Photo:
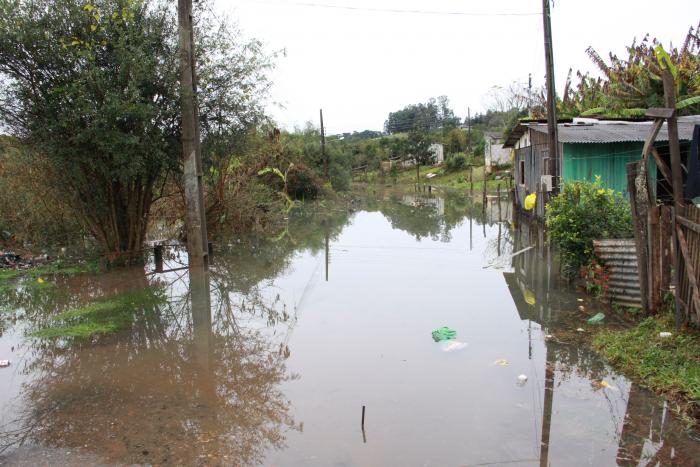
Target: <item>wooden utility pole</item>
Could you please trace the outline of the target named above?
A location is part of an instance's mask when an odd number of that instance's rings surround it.
[[[667,127],[671,161],[672,183],[674,202],[674,206],[678,211],[684,204],[684,199],[681,160],[678,133],[677,119],[675,113],[671,117],[667,119]],[[664,69],[662,77],[663,80],[665,108],[669,109],[676,109],[675,94],[675,85],[673,77],[671,73],[668,69]]]
[[[183,166],[186,206],[187,239],[189,263],[190,267],[207,267],[208,257],[206,220],[203,197],[203,175],[200,149],[198,115],[196,92],[196,82],[192,9],[192,0],[178,0],[179,35],[181,87]]]
[[[329,166],[328,159],[327,155],[325,151],[325,134],[322,109],[320,109],[320,116],[321,148],[322,156],[324,167],[324,175],[327,182],[329,179]]]
[[[528,79],[528,118],[532,118],[532,75],[530,72]]]
[[[467,116],[468,132],[467,151],[467,155],[471,155],[471,125],[470,108],[468,108],[468,118]]]
[[[547,103],[547,118],[549,141],[549,160],[554,162],[554,174],[557,180],[554,186],[558,185],[558,171],[560,164],[558,150],[558,135],[556,109],[556,99],[553,57],[552,34],[551,27],[550,0],[543,0],[544,45],[545,49],[546,75]]]

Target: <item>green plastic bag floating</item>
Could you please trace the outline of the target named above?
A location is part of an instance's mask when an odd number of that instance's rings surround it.
[[[603,313],[599,313],[594,316],[588,319],[587,322],[589,324],[598,324],[602,323],[605,318],[605,316]]]
[[[531,193],[531,194],[526,196],[524,200],[524,209],[529,211],[534,209],[536,205],[537,199],[537,194],[535,193]]]
[[[433,339],[437,342],[454,339],[457,333],[456,331],[447,327],[442,327],[432,331],[432,335]]]

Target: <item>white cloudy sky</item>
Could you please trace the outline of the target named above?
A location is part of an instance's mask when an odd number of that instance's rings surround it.
[[[458,0],[217,0],[217,8],[238,23],[246,36],[261,39],[269,49],[286,49],[286,56],[279,59],[273,78],[275,83],[271,97],[270,112],[283,127],[290,129],[318,119],[319,108],[323,108],[328,134],[381,128],[388,113],[411,103],[425,102],[428,98],[447,95],[456,114],[465,117],[469,106],[473,112],[485,110],[489,102],[485,96],[493,85],[505,85],[515,80],[527,82],[528,73],[532,73],[534,87],[544,83],[544,60],[541,0],[494,0],[483,2]],[[690,26],[696,26],[700,18],[700,4],[695,0],[667,0],[663,2],[642,0],[555,0],[552,13],[556,84],[558,90],[562,90],[568,69],[595,72],[594,67],[584,52],[590,44],[604,56],[610,51],[623,55],[626,45],[648,33],[667,44],[681,45]],[[419,10],[423,13],[379,11],[375,10]],[[342,6],[369,9],[374,11],[337,8]],[[462,14],[434,14],[437,12],[466,13]]]

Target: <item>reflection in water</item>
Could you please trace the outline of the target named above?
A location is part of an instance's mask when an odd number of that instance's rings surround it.
[[[583,324],[575,292],[559,280],[556,257],[545,243],[542,229],[511,218],[510,201],[488,197],[486,202],[452,194],[410,194],[388,191],[351,208],[312,206],[292,214],[279,233],[271,237],[221,242],[208,272],[179,270],[187,261],[181,250],[163,250],[163,272],[125,271],[99,276],[49,280],[54,287],[40,288],[27,282],[0,295],[0,307],[12,310],[1,317],[0,353],[17,351],[10,378],[1,380],[0,411],[0,448],[8,448],[0,463],[36,465],[26,446],[41,451],[45,463],[63,465],[102,463],[202,465],[461,465],[511,463],[529,465],[692,465],[700,450],[660,401],[616,374],[585,348],[576,329]],[[124,331],[87,340],[29,338],[24,334],[44,325],[49,315],[107,296],[146,287],[165,297],[152,311],[137,303],[133,319]],[[445,324],[455,328],[467,346],[458,352],[442,353],[430,337],[430,330]],[[368,408],[366,445],[358,434],[361,406]],[[516,377],[526,372],[528,383],[518,387]],[[506,359],[511,365],[494,366],[495,359]],[[149,263],[147,271],[161,268]]]
[[[662,403],[650,393],[631,382],[626,384],[621,380],[609,390],[598,385],[599,381],[614,379],[605,365],[585,348],[578,345],[571,330],[581,325],[581,316],[576,313],[578,303],[558,275],[558,266],[540,225],[515,221],[514,250],[519,251],[532,248],[512,258],[512,272],[503,273],[509,288],[521,320],[527,320],[530,345],[527,353],[532,360],[532,323],[536,323],[547,335],[552,332],[552,337],[545,340],[545,358],[540,453],[540,466],[550,465],[550,450],[557,447],[552,444],[552,427],[558,424],[571,424],[573,420],[557,419],[555,392],[565,390],[567,382],[580,377],[590,381],[598,393],[610,392],[606,396],[618,444],[616,461],[619,466],[695,465],[698,459],[691,454],[697,450],[692,440],[679,434],[684,431],[678,420],[671,416],[666,403]],[[623,406],[622,416],[618,416],[619,405]],[[582,462],[596,464],[589,459]]]
[[[285,431],[299,429],[289,412],[290,406],[277,386],[289,378],[285,363],[289,350],[269,340],[259,328],[224,321],[233,301],[246,299],[222,287],[212,315],[209,272],[191,270],[188,283],[185,277],[176,277],[169,285],[172,296],[167,305],[139,326],[97,342],[33,341],[31,349],[37,356],[25,371],[35,376],[24,386],[21,403],[25,407],[9,429],[5,426],[1,440],[5,448],[28,443],[88,452],[107,462],[141,463],[202,464],[235,462],[240,465],[254,465],[261,462],[267,449],[284,447]],[[269,305],[263,313],[255,304],[265,301],[260,296],[234,311],[234,319],[274,314],[275,307]],[[284,321],[281,310],[276,321]],[[9,456],[8,463],[18,460]]]

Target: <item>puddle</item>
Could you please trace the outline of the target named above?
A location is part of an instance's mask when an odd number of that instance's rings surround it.
[[[694,465],[700,457],[696,431],[688,434],[663,402],[616,373],[579,344],[576,328],[586,327],[575,293],[558,279],[557,266],[538,229],[512,220],[510,203],[489,198],[485,213],[480,203],[457,196],[388,192],[378,193],[355,209],[317,208],[293,213],[288,225],[270,238],[218,244],[209,275],[191,274],[181,267],[187,262],[183,251],[167,250],[163,273],[155,273],[155,265],[103,275],[52,279],[53,287],[4,288],[0,302],[0,359],[11,359],[11,366],[0,369],[0,465],[131,464],[317,466],[454,465]],[[79,336],[35,332],[51,325],[61,313],[148,288],[163,294],[155,312],[136,313],[114,333]],[[456,330],[460,351],[445,352],[431,337],[431,331],[444,325]],[[361,427],[362,406],[366,407],[364,433]],[[587,314],[598,305],[586,299]]]

